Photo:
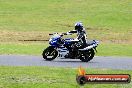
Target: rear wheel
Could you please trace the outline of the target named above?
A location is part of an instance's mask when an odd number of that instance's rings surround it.
[[[55,48],[54,50],[54,48],[55,47],[50,46],[48,47],[43,51],[42,55],[45,60],[49,61],[53,60],[57,57],[58,53]]]
[[[95,54],[94,50],[92,49],[88,50],[90,51],[85,51],[81,57],[80,60],[83,62],[87,62],[93,59],[93,58]]]

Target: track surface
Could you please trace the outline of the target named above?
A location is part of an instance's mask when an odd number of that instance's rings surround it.
[[[42,56],[33,56],[17,55],[0,55],[0,65],[3,66],[49,66],[64,67],[71,67],[75,68],[80,66],[88,68],[104,68],[117,69],[132,70],[132,57],[97,57],[99,56],[95,57],[94,58],[94,59],[89,62],[85,63],[86,62],[81,62],[80,60],[74,59],[59,59],[59,58],[52,61],[47,61],[43,60]]]

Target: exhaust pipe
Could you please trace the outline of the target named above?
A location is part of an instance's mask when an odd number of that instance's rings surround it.
[[[92,49],[92,48],[97,46],[98,45],[95,44],[91,45],[82,49],[78,49],[82,51]]]

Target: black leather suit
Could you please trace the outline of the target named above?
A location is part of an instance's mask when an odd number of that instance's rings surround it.
[[[77,38],[80,42],[81,41],[83,47],[86,47],[87,43],[86,40],[87,42],[86,38],[87,40],[87,36],[84,28],[82,31],[73,30],[68,32],[71,33],[77,33]]]

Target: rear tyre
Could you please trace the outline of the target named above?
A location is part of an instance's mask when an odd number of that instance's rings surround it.
[[[45,60],[50,61],[54,60],[58,55],[58,53],[56,49],[53,48],[55,47],[50,46],[48,47],[43,51],[42,55]]]
[[[86,52],[87,51],[85,51],[80,59],[82,62],[87,62],[93,59],[93,58],[95,54],[94,50],[92,49]]]

